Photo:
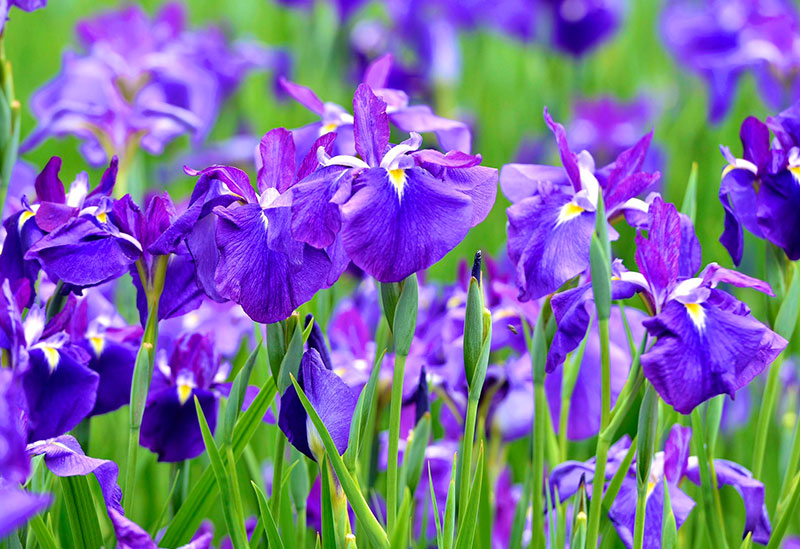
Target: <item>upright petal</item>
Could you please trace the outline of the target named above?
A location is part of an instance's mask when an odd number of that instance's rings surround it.
[[[554,121],[545,106],[544,113],[544,117],[547,124],[554,136],[556,141],[563,166],[571,183],[576,193],[582,189],[580,171],[576,156],[570,149],[567,141],[566,132],[562,125]]]
[[[650,207],[649,213],[650,221],[647,239],[639,233],[636,238],[636,261],[642,273],[648,281],[657,307],[661,305],[678,278],[680,268],[681,230],[680,218],[674,205],[664,202],[660,197],[656,197]]]
[[[276,128],[264,135],[259,144],[259,152],[261,159],[261,166],[258,172],[257,181],[259,193],[263,193],[270,188],[276,189],[281,193],[285,192],[294,182],[295,166],[295,146],[291,132],[283,128]]]
[[[355,148],[357,152],[366,163],[371,166],[378,166],[389,144],[390,134],[389,120],[386,114],[386,103],[379,99],[366,84],[361,84],[357,89],[353,100]]]

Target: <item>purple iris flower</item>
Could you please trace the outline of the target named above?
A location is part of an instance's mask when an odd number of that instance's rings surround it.
[[[720,149],[729,164],[723,169],[719,196],[725,211],[725,226],[720,239],[737,265],[741,262],[743,251],[743,228],[783,249],[791,260],[800,259],[800,224],[796,212],[800,205],[800,191],[798,187],[798,179],[800,172],[800,134],[798,123],[800,119],[800,102],[774,117],[768,117],[766,125],[754,117],[749,117],[742,123],[740,134],[743,150],[743,158],[735,158],[725,146]],[[770,146],[770,128],[776,137]]]
[[[699,2],[687,0],[670,0],[660,18],[664,41],[681,64],[689,67],[707,81],[709,89],[710,119],[715,122],[720,121],[729,110],[739,78],[747,72],[753,72],[763,98],[775,109],[781,108],[800,97],[800,80],[796,77],[800,63],[798,31],[800,20],[792,3],[784,0],[706,0]]]
[[[686,415],[699,404],[718,394],[734,395],[772,362],[788,343],[754,317],[746,305],[717,287],[721,283],[750,288],[772,295],[768,284],[712,263],[694,277],[701,264],[700,247],[689,219],[679,214],[674,206],[655,196],[649,205],[646,223],[648,238],[638,233],[636,259],[641,273],[626,271],[619,260],[613,264],[612,295],[613,299],[625,299],[639,291],[654,316],[641,322],[650,335],[658,340],[640,357],[644,375],[653,385],[663,400]],[[564,354],[577,347],[589,322],[591,306],[586,305],[592,298],[591,283],[556,295],[551,302],[558,325],[556,338],[560,343],[551,349],[547,367],[552,370],[559,364],[553,353]]]
[[[70,340],[67,334],[61,331],[58,318],[46,324],[44,310],[37,305],[31,306],[23,322],[17,297],[12,294],[9,280],[2,282],[2,295],[0,299],[0,312],[3,331],[0,341],[0,347],[8,353],[11,368],[19,378],[24,394],[24,411],[27,422],[27,440],[32,441],[58,436],[72,429],[94,409],[99,378],[98,374],[88,368],[89,356],[82,348]]]
[[[541,3],[549,6],[552,10],[552,18],[551,41],[554,47],[575,57],[581,57],[611,37],[618,28],[626,6],[625,0],[545,0]]]
[[[664,477],[667,481],[672,508],[678,529],[685,521],[696,503],[678,486],[685,477],[695,484],[700,484],[698,457],[690,456],[689,444],[692,434],[690,428],[674,424],[665,443],[665,450],[654,455],[648,482],[644,534],[644,548],[660,548],[663,516]],[[751,473],[743,467],[727,460],[714,459],[714,467],[720,485],[732,485],[739,493],[745,505],[746,520],[743,538],[752,531],[754,541],[763,544],[768,543],[771,529],[764,500],[764,485],[752,477]],[[628,549],[633,546],[637,492],[637,478],[635,460],[624,479],[621,488],[610,509],[608,516]],[[551,473],[548,481],[552,490],[557,489],[562,502],[577,493],[581,477],[585,475],[587,491],[591,497],[592,480],[595,470],[594,458],[586,462],[568,461],[556,467]],[[611,447],[606,473],[607,482],[616,474],[630,446],[630,439],[626,436]]]
[[[21,10],[29,12],[46,7],[47,0],[8,0],[3,2],[2,6],[0,6],[0,36],[3,33],[5,24],[8,18],[10,7],[14,6]]]
[[[496,170],[478,166],[482,158],[454,150],[446,154],[432,150],[419,150],[423,138],[414,132],[408,140],[393,147],[389,146],[390,129],[386,103],[377,97],[366,84],[361,84],[354,97],[354,126],[355,148],[361,158],[341,154],[330,158],[326,152],[320,152],[320,160],[325,167],[293,186],[292,227],[294,236],[315,246],[329,246],[339,237],[348,257],[359,267],[382,282],[397,282],[432,265],[461,242],[470,228],[478,224],[488,215],[496,195]],[[342,171],[342,167],[354,169]]]
[[[446,150],[455,150],[467,153],[471,152],[471,132],[465,123],[437,116],[427,105],[409,105],[409,98],[404,91],[386,87],[393,65],[393,55],[387,54],[378,58],[366,68],[363,81],[386,105],[385,111],[391,124],[401,131],[423,133],[431,132],[435,133],[441,147]],[[352,155],[359,151],[354,136],[354,117],[343,107],[334,103],[321,101],[312,89],[284,80],[280,81],[289,95],[312,112],[320,117],[319,121],[294,130],[298,152],[304,154],[319,137],[330,132],[336,132],[336,141],[332,152],[337,155]]]
[[[285,319],[299,306],[310,299],[317,291],[334,283],[348,263],[340,244],[331,242],[327,249],[319,249],[291,238],[291,193],[287,193],[297,180],[312,173],[319,164],[314,150],[301,165],[299,170],[295,170],[295,147],[291,132],[279,127],[266,134],[260,143],[261,165],[257,178],[258,194],[254,190],[246,173],[236,168],[213,166],[200,172],[187,171],[200,176],[186,211],[173,222],[149,248],[151,252],[161,254],[173,252],[185,242],[197,268],[197,282],[209,297],[217,301],[231,300],[241,305],[247,314],[257,322],[271,323]],[[321,147],[330,146],[330,136],[324,136],[315,144]],[[328,171],[346,172],[341,168],[333,168]]]
[[[188,333],[177,339],[169,356],[164,348],[160,349],[142,421],[140,444],[158,455],[158,461],[175,462],[193,458],[203,453],[205,448],[193,399],[197,397],[212,433],[216,426],[219,399],[225,389],[222,385],[226,380],[230,370],[230,363],[222,363],[211,336],[199,333]]]
[[[586,151],[576,154],[570,150],[564,128],[553,120],[545,109],[545,119],[556,139],[564,168],[536,165],[510,164],[503,166],[500,180],[502,192],[513,203],[508,209],[508,253],[516,268],[516,279],[521,300],[537,299],[555,291],[566,282],[585,271],[589,266],[590,241],[595,228],[595,213],[601,189],[608,218],[614,217],[628,208],[639,208],[641,203],[635,197],[645,191],[660,178],[660,173],[646,173],[641,170],[652,136],[652,132],[640,139],[635,145],[621,153],[614,162],[596,171],[592,155]]]
[[[351,420],[356,406],[357,396],[344,382],[324,361],[316,348],[311,348],[303,354],[297,379],[298,383],[319,415],[335,444],[340,455],[346,451],[349,438]],[[293,385],[282,395],[278,424],[289,440],[298,450],[310,458],[318,461],[324,455],[325,450],[317,430],[306,413]]]
[[[102,14],[78,24],[77,35],[88,53],[67,52],[64,57],[61,73],[32,97],[31,105],[38,122],[37,127],[21,146],[23,152],[31,149],[47,138],[74,135],[82,141],[81,151],[91,165],[102,165],[113,153],[124,157],[138,144],[150,153],[160,154],[168,142],[188,132],[199,142],[207,135],[214,123],[221,104],[251,69],[285,64],[281,56],[253,44],[229,45],[217,28],[192,31],[185,29],[185,12],[179,4],[167,4],[152,20],[137,4]]]
[[[36,494],[20,489],[19,485],[25,483],[30,472],[30,460],[26,452],[26,432],[22,415],[24,397],[18,376],[10,370],[3,368],[0,372],[0,500],[4,501],[0,514],[0,537],[4,537],[23,524],[31,517],[47,508],[51,501],[50,495]]]

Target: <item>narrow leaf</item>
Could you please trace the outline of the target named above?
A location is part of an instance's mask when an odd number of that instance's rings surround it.
[[[277,526],[267,503],[265,495],[261,488],[255,482],[251,481],[254,490],[258,501],[258,505],[261,517],[261,522],[264,526],[266,532],[270,547],[274,549],[282,549],[284,545],[278,531]],[[253,539],[254,543],[258,541],[254,531]]]

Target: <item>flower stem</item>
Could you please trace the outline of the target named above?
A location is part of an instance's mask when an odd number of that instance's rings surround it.
[[[593,481],[593,488],[590,506],[589,520],[587,532],[587,547],[596,547],[599,533],[600,519],[602,512],[602,497],[605,481],[605,470],[608,450],[611,443],[607,440],[606,431],[610,421],[610,367],[608,318],[599,318],[598,322],[601,348],[601,418],[600,435],[597,442],[596,453],[596,469]]]
[[[755,437],[752,472],[754,478],[761,478],[766,447],[767,438],[778,394],[780,372],[782,363],[782,359],[780,355],[770,367],[763,398],[758,417]]]
[[[472,454],[474,443],[474,437],[478,406],[478,400],[474,399],[469,399],[465,424],[463,441],[463,445],[461,453],[461,467],[459,483],[459,491],[457,500],[458,504],[458,524],[461,524],[465,519],[468,496],[470,489],[470,482],[472,466]]]
[[[545,433],[545,409],[546,403],[543,379],[534,385],[533,465],[533,496],[532,500],[533,514],[533,527],[534,543],[531,547],[545,547],[543,519],[544,513],[543,506],[542,489],[544,482],[544,459],[546,438]]]
[[[396,518],[398,490],[398,449],[400,433],[400,420],[403,394],[402,390],[405,368],[406,356],[398,354],[395,359],[390,405],[390,416],[388,450],[387,481],[387,531],[392,532]]]
[[[273,485],[271,497],[272,514],[278,524],[280,524],[281,494],[282,490],[280,485],[283,474],[283,468],[285,459],[286,437],[281,430],[277,430],[276,437],[276,446],[274,459],[273,480]]]
[[[637,502],[635,518],[634,537],[634,549],[642,549],[643,544],[645,521],[645,516],[647,496],[647,483],[640,483],[637,490]]]
[[[137,354],[131,388],[129,416],[129,431],[127,468],[123,490],[124,507],[128,509],[128,513],[132,513],[133,508],[141,424],[155,360],[156,348],[158,333],[158,311],[160,299],[163,289],[169,256],[160,256],[156,259],[152,283],[147,286],[148,316],[140,347]],[[137,262],[137,270],[142,263],[140,258]],[[147,279],[142,279],[144,284]]]

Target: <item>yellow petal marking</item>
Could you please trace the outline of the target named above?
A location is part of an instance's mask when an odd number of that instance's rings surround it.
[[[188,400],[191,395],[192,391],[192,387],[187,384],[179,384],[177,388],[178,391],[179,401],[182,406]]]
[[[557,222],[557,226],[569,221],[577,217],[586,210],[578,205],[572,202],[570,202],[561,207],[559,214]]]

